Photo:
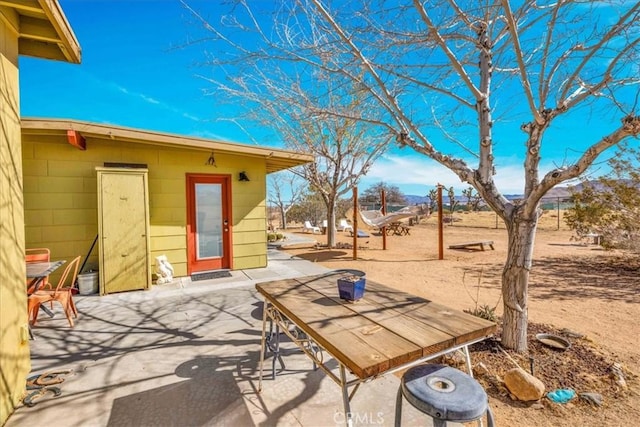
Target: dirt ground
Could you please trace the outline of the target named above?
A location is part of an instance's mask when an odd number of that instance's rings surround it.
[[[499,426],[630,426],[640,424],[640,353],[638,349],[640,333],[640,261],[637,257],[617,251],[605,251],[593,242],[577,240],[561,219],[563,213],[553,211],[543,214],[537,233],[529,289],[529,353],[524,355],[503,351],[499,344],[499,335],[473,348],[473,364],[484,363],[489,373],[476,375],[489,394],[491,406]],[[507,252],[507,235],[504,225],[491,213],[460,213],[443,228],[443,260],[439,260],[437,216],[433,216],[409,228],[410,235],[387,235],[385,251],[382,237],[368,230],[369,237],[358,238],[357,260],[353,259],[353,249],[323,249],[327,236],[314,235],[319,244],[285,248],[288,252],[331,268],[354,268],[366,272],[367,278],[461,310],[484,308],[486,312],[495,309],[499,326],[502,312],[501,273]],[[578,397],[565,404],[557,404],[545,397],[538,402],[518,402],[512,399],[500,379],[504,372],[517,365],[530,372],[532,362],[534,375],[544,382],[547,391],[569,387],[578,393],[593,392],[603,395],[603,404],[599,406]],[[562,336],[571,342],[571,347],[565,351],[554,350],[535,340],[535,333],[551,333]],[[492,240],[495,250],[448,250],[449,245],[479,240]],[[349,234],[338,232],[337,243],[345,246],[354,243]],[[611,366],[619,363],[627,386],[620,383],[620,377]],[[289,229],[295,234],[302,231]]]

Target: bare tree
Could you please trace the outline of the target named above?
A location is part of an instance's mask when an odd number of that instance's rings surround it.
[[[528,285],[541,198],[555,185],[582,175],[603,151],[640,132],[640,118],[637,111],[640,54],[639,3],[631,1],[556,1],[524,0],[513,5],[507,0],[486,1],[414,0],[408,4],[394,2],[354,0],[347,6],[333,9],[320,0],[293,0],[270,3],[269,31],[262,30],[261,22],[244,1],[238,1],[232,17],[220,24],[229,31],[214,30],[216,40],[228,43],[234,37],[254,30],[260,39],[238,48],[239,36],[233,39],[234,56],[271,58],[273,64],[289,64],[277,70],[302,80],[329,76],[336,81],[350,80],[359,90],[361,100],[376,103],[377,107],[351,111],[323,109],[323,113],[379,125],[387,130],[401,147],[409,147],[447,167],[479,192],[483,199],[504,220],[508,233],[508,254],[502,274],[503,314],[502,344],[518,351],[527,351]],[[497,144],[514,148],[523,147],[523,197],[516,201],[506,199],[493,180],[500,166],[494,151]],[[565,161],[544,171],[541,166],[544,144],[567,149]],[[593,117],[598,117],[600,127],[579,137],[590,138],[588,149],[578,150],[572,142],[578,130]]]
[[[447,191],[447,193],[449,201],[449,212],[452,220],[451,223],[453,223],[453,214],[459,203],[459,202],[456,198],[455,194],[455,190],[453,186],[451,186]]]
[[[268,187],[268,195],[270,203],[276,206],[279,212],[281,229],[287,229],[287,212],[299,201],[300,201],[305,192],[306,184],[300,180],[299,176],[289,171],[283,171],[269,176]]]
[[[313,154],[317,160],[294,171],[307,181],[312,191],[319,194],[326,206],[327,226],[327,245],[334,248],[336,235],[336,203],[339,198],[349,192],[368,171],[373,163],[387,148],[393,136],[380,128],[379,124],[360,120],[366,110],[376,108],[372,100],[367,98],[360,84],[345,77],[338,78],[327,70],[308,63],[301,55],[306,48],[297,45],[296,51],[287,51],[286,45],[290,46],[296,36],[285,27],[263,28],[262,22],[244,2],[238,2],[249,21],[247,26],[239,21],[236,15],[225,16],[225,21],[218,26],[212,24],[186,3],[182,2],[200,22],[214,40],[224,44],[224,51],[233,51],[230,56],[215,56],[207,63],[217,70],[225,70],[222,77],[206,77],[214,87],[209,93],[216,96],[219,102],[228,102],[235,107],[229,109],[237,116],[229,119],[236,122],[244,118],[243,129],[248,132],[248,122],[258,123],[261,132],[267,129],[275,132],[289,149]],[[256,38],[243,45],[249,38],[244,35],[233,39],[222,32],[240,30],[253,33]],[[255,39],[263,45],[255,50]],[[239,103],[245,107],[241,112],[236,107]],[[269,8],[274,4],[265,2],[263,6]],[[283,55],[289,55],[290,62],[285,61]],[[312,35],[310,43],[315,43]]]
[[[466,198],[467,202],[466,205],[467,211],[471,211],[472,209],[472,203],[474,191],[474,187],[468,187],[467,189],[463,189],[462,191],[462,195]]]
[[[306,149],[315,154],[316,162],[302,167],[302,175],[309,183],[311,188],[319,194],[326,206],[327,217],[327,244],[330,248],[335,246],[336,233],[336,204],[339,198],[349,192],[367,172],[375,160],[388,146],[389,138],[371,134],[368,125],[363,125],[347,117],[337,117],[329,115],[320,120],[306,123],[305,130],[300,134],[298,139],[289,139],[296,149],[302,151]]]
[[[385,193],[385,199],[387,203],[406,204],[406,200],[404,195],[397,186],[388,184],[383,182],[376,183],[363,191],[360,200],[369,203],[373,202],[374,203],[380,201],[381,193],[383,190]]]
[[[477,193],[473,187],[469,187],[466,189],[462,190],[462,194],[467,200],[466,206],[468,211],[477,211],[482,200],[481,196]]]
[[[429,190],[427,197],[429,198],[429,206],[430,212],[434,212],[436,208],[440,209],[440,207],[438,207],[438,195],[437,197],[438,192],[437,187],[433,189]]]

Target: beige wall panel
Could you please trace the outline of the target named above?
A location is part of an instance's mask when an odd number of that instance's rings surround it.
[[[255,256],[247,257],[239,257],[234,259],[235,264],[234,265],[234,269],[244,269],[259,268],[267,266],[267,260],[266,256],[253,257]]]
[[[83,240],[86,238],[86,234],[84,225],[80,224],[79,225],[51,226],[42,229],[42,238],[44,242],[71,242],[75,240]]]
[[[26,176],[23,180],[23,188],[25,192],[34,193],[38,192],[39,184],[39,178],[36,176]]]
[[[150,213],[151,225],[165,225],[177,223],[184,224],[186,220],[186,214],[185,209],[171,208],[158,208],[150,203]]]
[[[169,236],[185,236],[186,231],[186,227],[182,224],[176,225],[165,225],[167,226],[158,225],[152,226],[153,230],[152,235],[156,237]]]
[[[49,177],[90,177],[95,176],[95,167],[102,165],[102,162],[77,161],[57,160],[48,160],[46,169]]]
[[[54,225],[71,225],[82,224],[86,225],[91,224],[97,226],[97,209],[58,209],[53,211],[53,221]]]
[[[241,232],[258,231],[265,232],[267,227],[264,218],[256,218],[254,219],[246,219],[242,221],[236,226],[234,226],[234,232]]]
[[[120,151],[120,155],[124,162],[129,163],[134,163],[145,164],[149,167],[153,166],[157,166],[159,163],[157,150],[150,150],[149,148],[142,145],[137,145],[134,147],[124,148]]]
[[[97,205],[97,195],[95,191],[91,193],[87,193],[85,190],[83,193],[73,194],[72,202],[73,208],[80,209],[95,209]]]
[[[74,195],[71,193],[62,192],[50,193],[43,193],[39,192],[35,193],[29,193],[25,192],[24,200],[25,204],[25,209],[35,210],[50,209],[68,209],[73,207],[73,203]]]
[[[185,186],[184,169],[178,178],[167,179],[159,178],[154,179],[150,178],[149,185],[150,191],[162,193],[185,194],[186,188]]]
[[[25,174],[25,178],[30,177],[44,176],[48,176],[48,170],[47,172],[48,164],[46,160],[38,159],[39,160],[31,159],[23,160],[23,169]]]
[[[152,238],[151,243],[151,251],[164,251],[174,249],[186,249],[186,239],[184,235],[180,235],[178,236],[164,236],[160,237],[156,236]]]
[[[266,242],[266,230],[259,231],[247,232],[238,233],[234,233],[234,245],[241,245],[250,244],[258,242]]]
[[[83,192],[86,193],[91,193],[95,194],[97,186],[97,178],[93,177],[85,177],[87,176],[83,177]]]
[[[42,233],[43,227],[37,226],[34,227],[26,225],[25,228],[25,237],[26,247],[41,247],[43,241],[42,237]],[[27,224],[29,223],[24,223]],[[26,270],[25,273],[26,275]]]
[[[178,170],[185,164],[194,164],[200,159],[203,166],[210,155],[206,152],[185,152],[172,149],[168,149],[158,153],[158,164],[161,166],[175,165]]]
[[[73,176],[74,177],[60,176],[56,176],[50,177],[38,177],[38,191],[41,193],[58,193],[62,188],[65,192],[76,193],[82,193],[84,190],[84,181],[83,177]]]
[[[53,225],[53,212],[50,208],[45,210],[31,210],[25,211],[25,224],[38,224],[41,226],[48,226]]]
[[[174,266],[181,263],[186,265],[186,254],[184,250],[170,250],[158,251],[154,250],[151,254],[151,261],[152,265],[155,265],[155,257],[162,255],[165,255],[171,264]],[[174,276],[178,276],[175,273]]]
[[[266,236],[264,242],[259,242],[247,244],[234,245],[234,257],[246,257],[255,255],[261,248],[266,246]]]
[[[184,193],[180,194],[173,193],[165,194],[157,193],[150,196],[150,202],[154,207],[159,208],[173,208],[186,209],[186,197]]]

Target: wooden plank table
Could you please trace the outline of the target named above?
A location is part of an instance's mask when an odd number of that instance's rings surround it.
[[[263,365],[267,350],[275,348],[274,360],[281,356],[277,353],[278,343],[268,343],[267,322],[278,325],[274,339],[279,340],[279,330],[287,334],[316,365],[341,386],[345,413],[351,414],[350,401],[361,383],[389,373],[394,372],[459,349],[465,350],[469,372],[471,368],[468,345],[483,340],[494,332],[497,327],[494,323],[407,293],[367,280],[365,293],[363,299],[352,303],[341,300],[338,295],[337,279],[346,273],[338,270],[321,275],[274,281],[256,284],[256,289],[264,296],[262,343],[259,384],[258,391],[262,390]],[[321,354],[323,350],[339,363],[339,375],[335,374],[327,365]],[[347,415],[347,424],[351,425],[352,419]]]
[[[489,240],[484,241],[476,241],[449,245],[449,249],[473,249],[477,248],[479,250],[485,251],[485,246],[489,246],[494,251],[493,241]]]

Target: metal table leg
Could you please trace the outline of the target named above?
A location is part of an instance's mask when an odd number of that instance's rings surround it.
[[[263,304],[263,320],[262,331],[260,352],[259,373],[259,377],[258,392],[262,391],[263,368],[266,349],[266,331],[267,309],[267,304],[266,300]]]
[[[340,364],[340,378],[342,393],[345,414],[346,425],[349,427],[353,427],[353,421],[351,412],[350,407],[350,397],[348,391],[348,386],[345,369],[344,365]]]

